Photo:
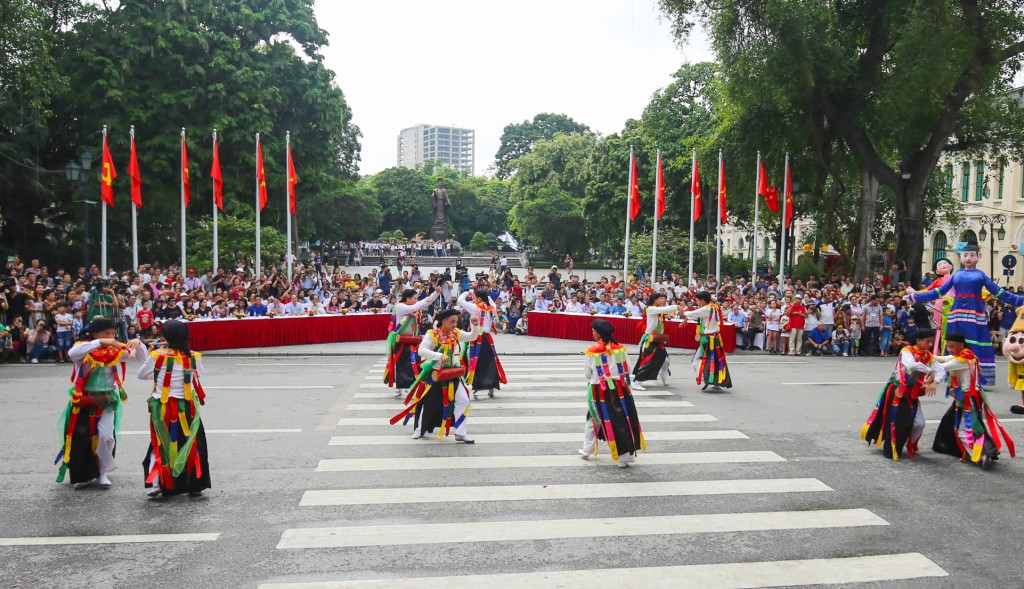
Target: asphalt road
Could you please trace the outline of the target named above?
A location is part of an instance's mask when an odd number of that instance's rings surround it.
[[[684,356],[673,356],[674,374],[667,389],[651,387],[636,399],[651,451],[626,470],[611,466],[606,446],[589,465],[574,455],[584,428],[580,355],[511,356],[505,361],[511,384],[495,399],[473,403],[468,423],[476,445],[426,439],[412,444],[408,430],[386,423],[399,406],[378,384],[382,358],[369,356],[207,357],[204,380],[213,488],[200,498],[146,499],[141,464],[148,442],[145,404],[148,382],[130,380],[113,489],[76,490],[56,483],[53,461],[61,440],[56,421],[66,401],[67,366],[0,366],[0,588],[72,587],[259,587],[270,588],[384,587],[431,583],[469,587],[577,587],[601,582],[623,587],[749,587],[790,586],[1023,588],[1024,515],[1021,507],[1023,462],[1006,456],[988,473],[925,449],[916,460],[888,461],[857,437],[892,363],[890,359],[786,358],[739,354],[730,356],[735,386],[730,392],[700,393]],[[989,395],[1007,430],[1024,446],[1024,422],[1011,420],[1007,408],[1019,399],[1003,385]],[[938,396],[923,402],[927,418],[939,419],[948,402]],[[929,424],[921,448],[929,448],[936,425]]]

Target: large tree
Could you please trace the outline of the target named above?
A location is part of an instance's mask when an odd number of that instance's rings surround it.
[[[919,277],[926,222],[926,203],[936,166],[951,141],[959,147],[983,144],[990,152],[1015,147],[1021,133],[1005,133],[1007,124],[1018,125],[1020,104],[1006,99],[1005,91],[1020,68],[1024,45],[1024,14],[1017,0],[939,0],[931,3],[912,0],[872,0],[864,2],[805,0],[740,0],[724,5],[706,0],[661,0],[662,9],[673,19],[678,35],[685,36],[698,17],[707,24],[727,81],[761,94],[764,102],[784,105],[783,111],[812,121],[812,133],[827,133],[842,141],[860,170],[866,187],[881,186],[892,191],[897,259],[906,261],[915,280]],[[862,199],[878,199],[875,191],[869,190]]]
[[[529,153],[537,141],[553,139],[557,134],[590,133],[589,127],[563,114],[542,113],[535,116],[532,121],[528,120],[518,124],[510,124],[504,128],[499,149],[495,156],[496,177],[500,179],[508,179],[515,173],[516,167],[515,160]]]
[[[189,223],[210,215],[211,131],[218,128],[227,214],[252,218],[255,196],[255,133],[261,133],[270,200],[262,223],[283,229],[285,221],[284,139],[289,130],[299,179],[298,234],[301,238],[319,237],[314,231],[333,229],[316,218],[332,197],[354,190],[359,155],[358,130],[332,72],[323,65],[322,47],[327,43],[326,33],[317,25],[311,0],[287,0],[269,3],[256,0],[229,0],[213,3],[124,0],[117,3],[62,2],[86,7],[76,12],[62,11],[54,42],[56,66],[68,80],[64,91],[54,93],[46,107],[54,114],[36,160],[41,168],[58,170],[87,150],[99,158],[101,127],[108,124],[111,150],[120,175],[115,184],[117,206],[110,213],[111,263],[123,266],[129,259],[129,222],[127,162],[129,125],[134,125],[143,180],[143,205],[139,215],[143,259],[176,259],[179,188],[179,151],[181,127],[187,127],[193,204],[188,211]],[[43,200],[63,211],[80,211],[71,201],[99,197],[95,176],[83,190],[63,182],[58,174],[45,181],[53,193]],[[67,238],[81,239],[70,217],[53,216],[34,238],[67,244]],[[4,232],[4,241],[25,251],[36,249],[37,242]],[[31,220],[20,205],[30,206],[29,211],[46,210],[38,203],[17,203],[12,215]],[[374,225],[373,208],[356,207],[353,216],[366,212],[365,225]],[[9,199],[5,197],[0,208],[7,215]],[[345,238],[344,232],[323,238]]]

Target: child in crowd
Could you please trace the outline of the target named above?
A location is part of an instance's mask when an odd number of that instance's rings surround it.
[[[851,317],[850,336],[850,356],[858,356],[860,349],[860,341],[862,334],[862,328],[860,318],[857,314]]]

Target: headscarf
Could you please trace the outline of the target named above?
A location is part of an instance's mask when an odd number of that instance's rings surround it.
[[[618,343],[614,337],[614,326],[608,321],[604,319],[595,319],[592,324],[593,330],[597,332],[598,335],[605,344]]]

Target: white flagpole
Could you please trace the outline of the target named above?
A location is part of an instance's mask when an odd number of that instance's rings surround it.
[[[757,278],[758,231],[759,211],[759,202],[760,202],[758,190],[759,186],[761,162],[761,154],[758,150],[757,157],[757,165],[755,173],[755,205],[755,213],[753,229],[752,258],[752,268],[751,283],[756,282]]]
[[[782,216],[782,230],[780,256],[779,262],[780,264],[779,283],[779,287],[784,290],[785,276],[786,248],[786,241],[787,233],[786,220],[788,200],[788,195],[791,188],[789,184],[790,177],[789,174],[789,157],[786,153],[785,164]]]
[[[719,162],[717,210],[716,241],[716,283],[721,283],[721,259],[722,255],[721,246],[721,211],[722,199],[721,195],[724,177],[723,153],[720,148],[719,157]]]
[[[290,182],[289,171],[287,170],[290,159],[290,131],[286,131],[286,157],[285,161],[286,173],[286,184],[285,182],[286,193],[287,229],[286,234],[287,244],[287,274],[288,284],[291,284],[292,278],[292,236],[290,186]]]
[[[181,221],[180,237],[181,241],[181,268],[180,272],[183,274],[187,272],[186,230],[185,186],[185,170],[183,161],[180,162],[181,168],[180,172],[181,174],[181,197],[180,201]],[[182,150],[184,154],[186,135],[186,131],[183,126],[181,130]]]
[[[216,198],[216,185],[214,181],[213,190],[213,253],[212,259],[213,263],[213,270],[215,274],[219,266],[218,222],[218,212]],[[214,150],[217,150],[217,131],[215,127],[212,136]]]
[[[693,274],[694,256],[694,235],[695,221],[694,217],[695,207],[695,199],[700,198],[700,194],[696,195],[692,194],[693,179],[691,175],[691,193],[690,198],[691,202],[690,219],[690,241],[688,267],[688,274],[686,282],[687,289],[689,289]],[[692,158],[692,175],[697,173],[697,158],[696,151],[694,148]]]
[[[103,278],[107,278],[108,269],[107,265],[107,209],[108,205],[101,199],[101,264],[100,273]],[[104,182],[103,178],[105,171],[103,168],[103,161],[105,154],[101,154],[101,171],[100,175],[101,187],[101,197]],[[107,130],[107,126],[103,125],[103,142],[105,148],[106,146]]]
[[[137,216],[137,207],[133,198],[132,201],[132,250],[133,270],[137,272],[139,267],[138,252]],[[130,128],[131,151],[135,152],[135,135],[133,124]]]
[[[631,200],[633,187],[632,186],[632,181],[634,170],[634,156],[633,145],[630,146],[629,169],[627,184],[626,215],[626,228],[624,254],[624,281],[628,281],[629,274],[629,255],[630,233],[630,222]]]
[[[657,279],[657,261],[656,257],[657,253],[658,221],[658,205],[662,187],[660,182],[662,173],[661,166],[662,164],[661,159],[660,148],[657,151],[657,160],[656,183],[654,203],[654,220],[652,246],[652,287]]]
[[[255,134],[257,154],[256,187],[255,202],[255,222],[256,230],[255,239],[256,257],[254,263],[254,277],[258,279],[261,265],[261,255],[260,214],[260,172],[258,168],[258,164],[260,147],[260,133]]]

